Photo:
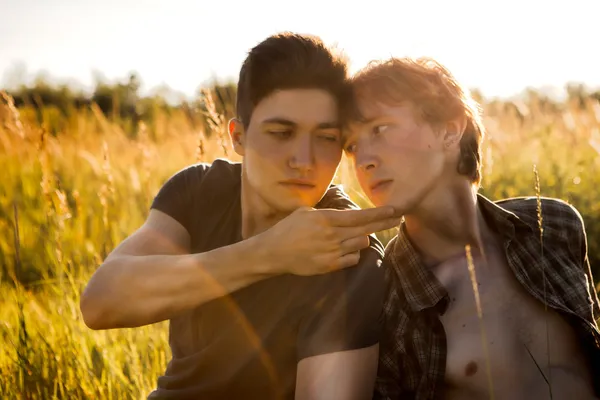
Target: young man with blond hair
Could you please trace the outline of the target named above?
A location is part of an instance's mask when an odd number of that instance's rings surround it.
[[[539,235],[537,197],[522,197],[493,201],[478,193],[481,181],[481,146],[485,131],[478,105],[445,67],[431,59],[394,58],[384,62],[372,63],[354,77],[354,85],[361,117],[346,138],[345,149],[354,162],[358,179],[365,192],[376,206],[391,205],[404,217],[397,236],[387,245],[385,262],[387,286],[385,301],[384,333],[380,343],[380,359],[376,397],[387,399],[515,399],[590,399],[600,395],[600,333],[596,321],[600,316],[598,300],[587,255],[587,240],[582,217],[574,207],[558,199],[542,198],[543,238]],[[469,265],[474,266],[476,285],[471,281]],[[473,290],[476,286],[479,303]]]

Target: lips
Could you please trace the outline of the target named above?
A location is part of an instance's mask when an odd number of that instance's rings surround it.
[[[291,180],[287,180],[279,182],[281,185],[292,187],[302,188],[307,189],[314,188],[317,186],[312,182],[307,180],[295,179],[289,179]]]
[[[377,180],[379,181],[375,181],[370,187],[370,190],[373,192],[386,188],[392,181],[393,180]]]

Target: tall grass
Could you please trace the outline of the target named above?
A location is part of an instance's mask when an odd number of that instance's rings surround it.
[[[159,187],[173,173],[191,163],[223,157],[238,160],[229,144],[223,118],[209,105],[205,114],[213,131],[211,135],[198,131],[181,110],[157,115],[152,126],[140,124],[135,141],[95,107],[73,114],[59,124],[65,129],[52,136],[48,127],[55,114],[39,117],[33,109],[16,109],[8,96],[2,96],[0,109],[0,267],[0,399],[100,398],[105,399],[143,399],[151,391],[170,358],[166,322],[140,328],[98,332],[86,329],[79,311],[79,295],[89,276],[113,247],[140,226]],[[600,105],[592,98],[550,106],[538,97],[520,103],[490,102],[484,104],[489,133],[484,146],[483,194],[493,199],[521,195],[535,195],[532,183],[532,165],[537,165],[540,195],[560,197],[573,203],[585,217],[590,256],[597,283],[600,276],[600,171]],[[349,164],[344,160],[335,178],[362,207],[370,205],[355,180]],[[379,234],[385,244],[392,231]]]

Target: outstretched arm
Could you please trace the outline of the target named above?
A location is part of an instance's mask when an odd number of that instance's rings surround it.
[[[389,210],[383,209],[341,211],[331,210],[298,210],[267,231],[237,243],[199,254],[190,254],[190,238],[186,229],[174,219],[157,210],[152,210],[145,224],[116,248],[95,272],[82,295],[80,307],[86,324],[93,329],[105,329],[142,326],[169,319],[176,315],[263,279],[280,274],[316,275],[355,265],[358,260],[358,252],[369,245],[367,234],[393,227],[397,221],[389,218]]]
[[[171,318],[181,312],[231,292],[268,276],[269,255],[264,251],[267,247],[257,244],[260,238],[252,238],[227,247],[200,254],[190,254],[190,238],[187,230],[171,217],[157,210],[152,210],[147,220],[142,227],[118,246],[95,272],[81,296],[81,309],[85,323],[92,329],[106,329],[143,326]],[[240,259],[246,260],[242,265]]]

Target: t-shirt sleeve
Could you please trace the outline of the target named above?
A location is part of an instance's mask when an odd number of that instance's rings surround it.
[[[194,200],[194,190],[198,189],[203,178],[210,165],[199,163],[187,167],[177,172],[168,179],[160,189],[154,199],[150,208],[158,210],[165,213],[175,219],[191,233],[190,222],[191,221],[190,214]]]
[[[313,277],[315,281],[310,293],[315,295],[300,324],[298,340],[298,361],[304,358],[317,355],[341,351],[364,348],[378,343],[380,338],[384,295],[384,271],[381,265],[382,255],[378,248],[378,244],[371,238],[372,246],[362,250],[359,263],[355,266],[321,276]]]
[[[384,271],[381,265],[383,257],[383,246],[375,235],[370,235],[370,247],[362,249],[359,263],[355,266],[324,275],[311,277],[314,282],[310,290],[314,297],[300,324],[298,340],[298,361],[304,358],[316,355],[368,347],[378,343],[381,331],[384,291]],[[332,186],[316,208],[353,209],[359,208],[340,187]]]

